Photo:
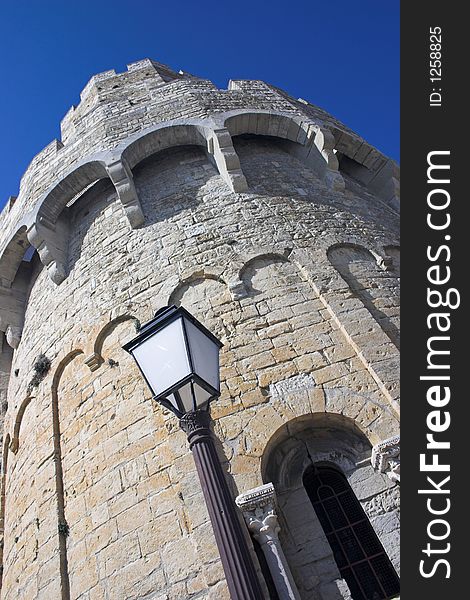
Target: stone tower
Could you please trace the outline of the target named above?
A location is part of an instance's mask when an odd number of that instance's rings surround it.
[[[183,305],[225,343],[221,356],[222,396],[211,406],[218,451],[267,597],[327,600],[389,598],[397,595],[399,478],[398,306],[399,302],[398,166],[325,111],[261,81],[231,81],[223,91],[209,81],[142,59],[121,73],[109,71],[93,76],[61,123],[61,141],[54,140],[33,159],[22,179],[18,197],[10,199],[0,216],[0,390],[3,425],[1,497],[2,600],[19,599],[228,599],[224,575],[186,437],[172,414],[154,403],[131,357],[121,348],[164,304]]]

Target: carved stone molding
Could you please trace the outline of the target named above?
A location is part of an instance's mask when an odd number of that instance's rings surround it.
[[[391,480],[400,483],[400,436],[398,435],[385,440],[375,445],[372,450],[371,461],[373,467],[380,472],[385,473]]]
[[[315,134],[314,141],[315,146],[317,147],[327,164],[328,168],[334,171],[338,171],[339,165],[338,160],[335,153],[334,154],[335,142],[334,135],[329,130],[322,128],[318,128]]]
[[[239,300],[244,298],[248,295],[244,282],[239,279],[234,279],[228,282],[229,290],[230,294],[233,300]]]
[[[339,170],[339,165],[337,157],[334,151],[335,147],[335,139],[332,133],[328,130],[324,128],[320,128],[315,132],[314,144],[321,154],[327,165],[327,169],[324,178],[327,185],[330,189],[338,191],[344,190],[345,186],[345,182]]]
[[[22,335],[23,329],[21,325],[17,327],[9,325],[6,330],[5,334],[5,338],[7,342],[12,348],[17,349],[20,343]]]

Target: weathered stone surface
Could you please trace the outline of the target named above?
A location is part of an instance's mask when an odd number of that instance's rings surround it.
[[[260,81],[233,81],[227,90],[219,90],[211,83],[150,61],[138,61],[124,73],[107,72],[94,77],[62,122],[62,142],[53,142],[33,159],[22,180],[19,197],[0,214],[0,401],[4,420],[1,528],[4,599],[58,597],[68,578],[72,598],[99,600],[110,598],[229,598],[194,463],[176,419],[153,401],[132,359],[121,347],[163,304],[183,305],[221,339],[221,396],[212,409],[219,454],[234,496],[273,480],[279,498],[280,543],[302,598],[349,598],[347,586],[341,580],[329,546],[302,485],[302,474],[312,460],[331,462],[345,473],[394,564],[398,567],[398,493],[396,483],[370,467],[371,447],[398,434],[398,272],[399,262],[398,225],[394,207],[397,172],[387,159],[331,116]],[[340,168],[334,149],[367,171],[376,187]],[[52,362],[42,379],[35,378],[34,364],[42,353]]]

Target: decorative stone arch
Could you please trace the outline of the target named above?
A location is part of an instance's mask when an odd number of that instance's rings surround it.
[[[223,316],[232,300],[229,286],[220,273],[220,269],[205,268],[193,272],[177,284],[169,295],[167,304],[179,306],[183,305],[202,322],[215,335],[221,339],[225,339],[233,334],[235,329],[232,322],[226,320]],[[229,308],[233,312],[233,307]]]
[[[377,247],[366,240],[345,237],[339,242],[333,244],[326,248],[326,257],[329,264],[332,264],[328,255],[336,249],[347,248],[356,249],[359,251],[365,251],[371,254],[378,267],[385,272],[392,268],[392,256],[389,255],[387,249],[394,249],[396,245],[391,245],[379,246]],[[399,250],[399,246],[396,246]]]
[[[13,436],[11,440],[10,446],[10,450],[15,454],[18,452],[20,431],[22,422],[26,409],[34,398],[33,396],[28,395],[22,402],[18,410],[14,425]]]
[[[400,170],[398,164],[385,156],[361,138],[329,123],[328,128],[334,139],[334,145],[339,161],[339,169],[364,184],[374,193],[384,200],[389,207],[398,213],[400,206]]]
[[[334,462],[346,472],[355,469],[356,462],[370,458],[373,445],[379,438],[377,432],[371,431],[353,419],[340,413],[326,412],[308,413],[295,417],[273,431],[267,442],[262,456],[261,467],[262,478],[264,482],[272,481],[277,478],[276,492],[281,492],[285,488],[298,485],[303,471],[304,461],[311,461],[311,454],[307,451],[304,455],[301,447],[290,443],[290,440],[296,440],[303,431],[312,430],[324,430],[330,437],[330,432],[338,430],[344,432],[344,436],[356,440],[353,444],[345,444],[343,452],[330,450],[326,444],[319,454],[319,460]],[[295,449],[282,453],[282,465],[274,456],[285,443]],[[285,463],[295,459],[297,466],[293,471]]]
[[[349,591],[337,568],[332,551],[306,490],[303,479],[306,472],[315,465],[331,466],[343,473],[369,519],[379,538],[397,569],[398,565],[396,546],[398,535],[398,506],[399,496],[398,487],[385,476],[374,470],[370,462],[373,440],[368,432],[353,419],[340,414],[322,413],[313,413],[289,421],[276,430],[267,443],[262,459],[262,481],[272,483],[276,491],[281,543],[300,592],[302,598],[311,597],[312,593],[320,599],[334,599],[349,598]],[[319,577],[314,585],[310,587],[308,573],[313,570]]]
[[[92,372],[96,370],[103,364],[104,360],[102,355],[103,345],[109,334],[121,323],[129,321],[133,322],[137,332],[140,328],[140,321],[134,316],[126,314],[122,314],[112,319],[101,328],[94,339],[93,345],[84,362],[89,367]]]
[[[258,247],[250,252],[246,252],[239,257],[244,261],[240,269],[239,274],[240,276],[254,261],[264,258],[269,258],[283,262],[289,262],[289,256],[293,249],[289,247],[281,248],[267,247]]]
[[[376,396],[361,393],[346,387],[328,388],[316,384],[312,376],[307,374],[300,374],[273,384],[270,388],[270,402],[264,406],[258,406],[255,419],[263,426],[254,430],[248,427],[242,435],[248,439],[241,446],[251,447],[255,455],[261,457],[261,483],[270,481],[266,465],[267,458],[271,455],[272,449],[289,438],[295,439],[300,431],[313,426],[338,427],[351,428],[368,443],[369,453],[365,458],[370,458],[372,447],[398,434],[399,430],[399,421],[391,414],[387,405],[378,405]],[[367,406],[377,408],[374,416],[361,415],[361,409]]]
[[[346,248],[356,249],[359,251],[365,251],[371,254],[375,261],[379,267],[383,268],[384,256],[380,254],[371,244],[363,240],[359,241],[345,238],[341,241],[333,244],[328,247],[326,251],[327,256],[332,252],[337,249]]]
[[[131,170],[143,160],[156,153],[169,148],[188,145],[195,145],[204,148],[215,164],[221,176],[226,182],[231,190],[237,192],[246,191],[247,187],[246,181],[241,170],[239,161],[234,149],[229,131],[222,127],[215,127],[211,119],[196,119],[188,120],[179,119],[151,127],[129,137],[124,143],[117,147],[113,155],[119,156],[119,160],[128,165]]]
[[[59,561],[61,593],[63,598],[68,598],[70,594],[69,572],[67,552],[67,543],[68,527],[65,515],[64,479],[62,459],[61,431],[60,424],[59,401],[59,385],[66,369],[71,363],[79,357],[83,357],[83,350],[79,348],[74,348],[63,353],[58,362],[52,378],[51,389],[52,419],[55,477],[57,509],[59,546]]]
[[[40,223],[44,223],[46,226],[53,227],[57,222],[61,214],[69,202],[84,191],[89,185],[101,179],[108,177],[105,160],[103,154],[84,158],[79,164],[72,167],[61,177],[59,181],[52,186],[44,193],[37,206],[34,212],[35,220]]]
[[[147,158],[156,153],[174,147],[189,145],[195,145],[207,149],[207,143],[211,136],[213,131],[206,125],[202,125],[203,121],[191,123],[190,121],[177,120],[172,122],[157,125],[143,130],[129,137],[117,147],[115,153],[125,160],[131,169]]]
[[[246,296],[246,291],[242,282],[240,276],[249,261],[254,260],[258,257],[280,255],[288,256],[292,248],[286,248],[282,250],[273,249],[268,247],[255,248],[251,252],[239,253],[233,252],[225,265],[218,265],[206,266],[188,273],[184,273],[176,285],[172,282],[167,284],[171,291],[166,292],[169,297],[168,303],[171,304],[173,295],[176,294],[178,289],[193,281],[204,278],[211,279],[217,279],[228,287],[233,300],[237,300]]]
[[[85,354],[81,348],[75,348],[73,349],[64,351],[61,357],[59,357],[57,366],[53,374],[51,386],[51,392],[56,394],[60,381],[67,366],[75,359],[79,356]]]
[[[246,295],[249,293],[249,283],[247,280],[247,274],[249,270],[254,268],[256,264],[262,261],[269,261],[272,263],[289,263],[293,264],[285,253],[276,252],[266,248],[257,253],[253,253],[245,262],[239,272],[239,279],[244,287]]]
[[[67,277],[66,269],[68,252],[69,228],[64,211],[68,203],[98,180],[108,177],[108,173],[102,157],[89,157],[69,170],[63,177],[43,194],[36,207],[26,218],[28,225],[27,235],[30,242],[37,250],[41,260],[47,269],[49,275],[54,283],[59,284]]]
[[[399,347],[399,328],[393,313],[393,307],[382,307],[383,299],[375,293],[382,289],[397,290],[396,277],[391,273],[387,273],[387,267],[391,262],[391,257],[382,257],[372,250],[359,244],[343,243],[338,243],[328,248],[327,253],[329,262],[337,271],[350,288],[351,292],[357,296],[395,346]],[[362,265],[370,263],[369,269],[363,267],[353,268],[353,264]],[[385,293],[389,301],[395,296],[391,293]],[[386,284],[391,287],[387,288]]]
[[[275,137],[286,141],[286,148],[290,153],[303,162],[331,187],[340,190],[344,188],[344,182],[338,171],[338,162],[334,151],[334,138],[330,131],[307,117],[302,117],[289,113],[261,110],[238,110],[225,113],[219,117],[232,137],[245,134]]]
[[[202,270],[196,270],[189,275],[183,278],[171,292],[168,297],[167,306],[175,305],[179,306],[181,298],[179,296],[183,294],[189,286],[208,280],[213,280],[227,287],[227,283],[222,279],[218,273],[207,269]]]
[[[60,180],[48,189],[40,199],[35,209],[26,216],[25,220],[28,226],[27,235],[30,243],[37,249],[42,262],[47,268],[49,276],[56,284],[60,284],[67,276],[66,267],[68,252],[69,230],[68,223],[64,212],[68,204],[86,191],[99,180],[109,178],[113,184],[131,227],[136,228],[143,224],[144,218],[134,185],[131,171],[125,160],[118,156],[105,152],[87,157],[67,171]]]
[[[26,251],[30,245],[27,236],[27,225],[22,221],[6,243],[0,256],[0,331],[4,332],[7,343],[14,348],[18,347],[21,337],[23,327],[28,281],[26,272],[20,268]]]
[[[11,287],[29,244],[27,237],[27,228],[25,224],[20,224],[14,233],[9,238],[0,254],[0,281],[2,288]]]

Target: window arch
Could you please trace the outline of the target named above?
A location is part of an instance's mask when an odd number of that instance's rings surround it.
[[[399,579],[382,545],[374,531],[367,516],[342,472],[332,466],[315,464],[308,467],[303,476],[303,484],[330,545],[337,565],[342,577],[346,580],[351,592],[353,600],[384,600],[396,596],[399,592]]]

